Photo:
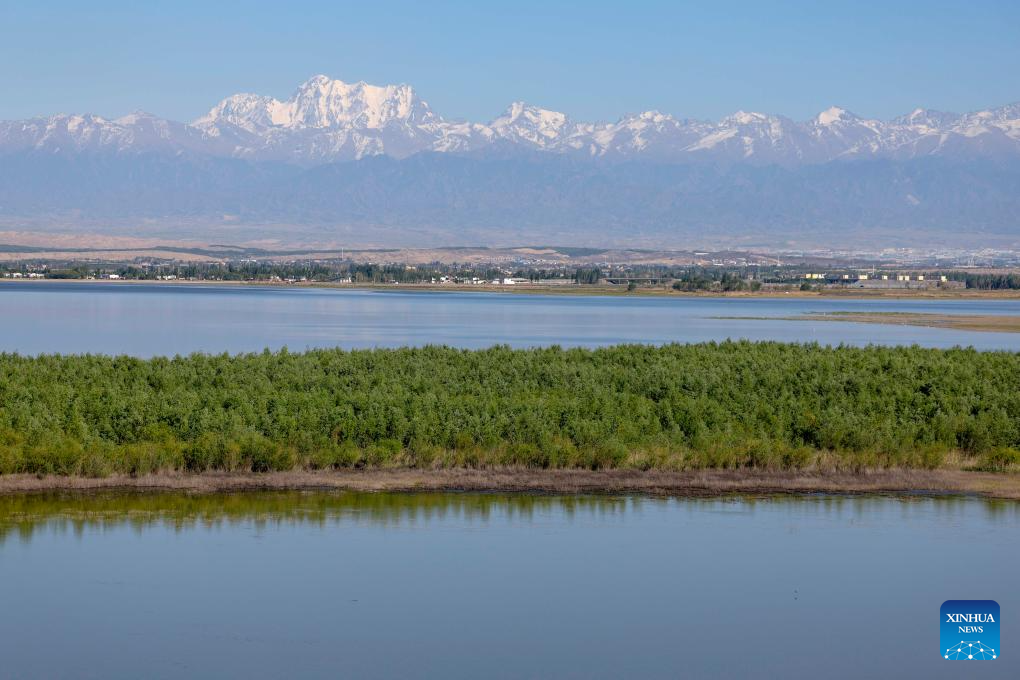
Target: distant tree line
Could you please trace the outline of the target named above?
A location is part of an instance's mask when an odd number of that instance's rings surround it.
[[[968,289],[989,290],[1020,290],[1020,273],[981,273],[959,272],[949,272],[946,277],[951,280],[964,281]]]
[[[606,278],[622,278],[673,281],[673,289],[688,292],[757,290],[762,282],[800,284],[805,274],[818,270],[799,266],[706,266],[696,265],[680,266],[643,264],[603,266],[498,267],[491,264],[451,264],[437,262],[413,265],[394,263],[366,263],[340,259],[307,261],[241,260],[226,262],[186,262],[101,264],[76,262],[23,262],[0,265],[0,273],[37,271],[48,278],[61,279],[99,278],[111,274],[129,280],[154,280],[170,276],[181,279],[238,281],[300,280],[326,282],[350,279],[359,283],[425,283],[445,277],[457,281],[483,280],[489,281],[509,276],[534,281],[556,279],[571,279],[580,284],[594,284]],[[964,282],[967,288],[985,290],[1020,290],[1020,272],[980,273],[949,270],[932,274],[944,274],[951,280]],[[856,270],[847,269],[844,273],[855,274]]]
[[[509,272],[490,265],[482,266],[446,265],[439,263],[420,265],[361,263],[348,261],[326,262],[242,261],[222,263],[170,263],[153,265],[121,264],[100,265],[94,264],[77,264],[0,267],[0,272],[17,272],[40,271],[46,278],[61,279],[101,278],[114,274],[122,280],[157,280],[169,277],[192,280],[237,281],[261,281],[282,280],[330,282],[349,279],[358,283],[427,283],[445,276],[455,280],[468,280],[477,279],[489,281],[506,277]],[[518,270],[512,275],[532,279],[563,278],[571,276],[566,270],[554,271],[544,270]]]
[[[673,285],[674,290],[689,292],[706,291],[734,292],[739,291],[756,291],[760,289],[761,285],[760,281],[747,279],[735,272],[724,271],[720,272],[700,269],[680,273]]]

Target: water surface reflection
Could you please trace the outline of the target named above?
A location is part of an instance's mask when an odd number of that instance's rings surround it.
[[[1014,567],[1020,557],[1020,504],[971,498],[805,497],[786,498],[660,499],[646,497],[273,492],[216,495],[162,494],[62,494],[0,497],[0,674],[16,677],[580,677],[959,677],[961,668],[938,657],[938,608],[945,599],[997,599],[1004,614],[1020,610]],[[1005,653],[979,670],[988,677],[1018,677],[1020,655]]]

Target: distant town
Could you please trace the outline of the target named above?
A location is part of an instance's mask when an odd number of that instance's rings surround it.
[[[295,284],[461,288],[465,287],[569,290],[715,292],[881,290],[1020,290],[1020,255],[1012,252],[956,253],[922,253],[900,250],[863,255],[856,253],[763,253],[732,251],[658,251],[539,247],[507,249],[455,248],[425,250],[275,251],[219,246],[196,248],[150,246],[134,249],[96,249],[71,252],[52,247],[0,246],[0,277],[6,280],[34,279]]]

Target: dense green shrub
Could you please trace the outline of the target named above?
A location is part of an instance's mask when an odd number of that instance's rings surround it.
[[[143,359],[89,355],[29,357],[0,353],[0,473],[104,475],[112,472],[145,473],[160,470],[269,470],[378,466],[477,466],[689,468],[804,468],[825,460],[849,467],[899,466],[938,467],[955,450],[989,468],[1008,469],[1020,444],[1020,354],[954,349],[828,347],[774,343],[728,342],[657,347],[632,345],[600,349],[460,350],[444,347],[346,352],[334,350]]]
[[[1020,467],[1020,450],[1003,447],[998,447],[983,454],[979,460],[978,469],[990,471],[1004,471]]]

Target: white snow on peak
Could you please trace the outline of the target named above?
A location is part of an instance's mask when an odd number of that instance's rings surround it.
[[[642,112],[635,117],[637,120],[660,124],[665,122],[674,120],[672,116],[663,113],[657,110],[650,110]]]
[[[725,118],[724,122],[741,125],[750,125],[767,121],[769,117],[764,114],[755,112],[747,112],[741,110]]]
[[[567,116],[562,113],[529,105],[521,101],[512,103],[503,115],[492,122],[493,127],[508,125],[520,122],[550,130],[555,130],[564,126],[567,122]]]
[[[391,123],[427,124],[438,120],[424,101],[420,99],[408,84],[377,86],[360,81],[351,84],[321,75],[306,80],[288,100],[281,101],[271,97],[251,94],[238,94],[224,99],[205,116],[194,122],[196,126],[215,126],[223,121],[254,133],[271,127],[290,129],[309,128],[343,128],[380,129]]]
[[[841,108],[836,106],[832,106],[818,114],[816,118],[816,124],[823,126],[829,126],[837,123],[855,120],[856,116]]]
[[[407,84],[380,86],[371,85],[361,81],[351,84],[317,75],[301,86],[276,114],[283,125],[325,128],[347,126],[377,129],[395,121],[402,122],[427,123],[435,119],[427,104],[418,98],[413,89]]]
[[[530,105],[521,101],[512,103],[502,115],[491,122],[488,126],[498,137],[528,141],[538,146],[545,147],[549,141],[558,139],[570,126],[570,121],[566,114]]]
[[[703,137],[695,143],[687,148],[692,151],[699,151],[708,150],[738,135],[738,130],[733,127],[716,131]]]
[[[136,111],[114,119],[113,122],[119,125],[134,125],[143,122],[151,122],[160,120],[157,116],[141,110],[136,110]]]

